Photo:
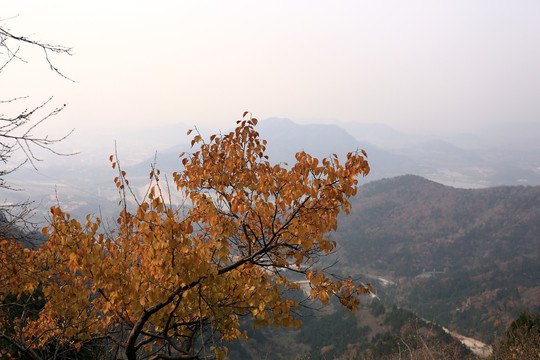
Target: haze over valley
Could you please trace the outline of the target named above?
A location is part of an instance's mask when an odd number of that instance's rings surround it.
[[[531,139],[512,136],[521,130],[512,125],[498,129],[485,129],[489,135],[475,134],[463,134],[459,136],[428,136],[402,133],[384,125],[364,123],[320,124],[300,124],[285,118],[270,118],[261,121],[257,129],[263,138],[268,140],[267,152],[271,162],[292,162],[297,151],[304,151],[318,158],[327,157],[335,152],[342,160],[348,152],[363,149],[367,152],[371,168],[370,174],[362,180],[363,183],[406,174],[418,175],[439,183],[459,188],[482,188],[501,185],[540,185],[540,142],[534,142],[535,134],[540,132],[530,131]],[[58,200],[72,211],[90,212],[105,211],[116,201],[117,193],[112,180],[116,175],[107,158],[115,152],[115,140],[105,138],[102,142],[90,144],[79,154],[56,158],[44,153],[45,161],[37,163],[37,171],[28,164],[6,178],[12,185],[25,191],[5,193],[5,200],[13,202],[29,198],[41,204],[41,209],[46,209]],[[129,132],[116,142],[116,150],[122,165],[133,185],[142,192],[148,182],[148,177],[152,164],[169,176],[180,169],[179,153],[192,151],[186,131],[194,126],[178,124]],[[212,133],[211,129],[197,128],[204,137]]]

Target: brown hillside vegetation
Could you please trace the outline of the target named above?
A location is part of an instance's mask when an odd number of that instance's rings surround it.
[[[540,253],[538,238],[540,227],[540,187],[505,186],[485,189],[472,190],[451,188],[416,176],[402,176],[367,184],[360,188],[353,202],[353,209],[349,218],[341,217],[339,236],[344,240],[351,259],[356,258],[366,267],[376,271],[389,272],[402,276],[416,276],[424,269],[440,268],[444,266],[455,268],[471,268],[494,260],[507,261],[524,254],[534,256]],[[403,258],[402,262],[395,263],[396,258]]]
[[[540,288],[540,187],[506,186],[483,189],[458,189],[442,185],[416,176],[409,175],[373,182],[362,186],[354,200],[350,217],[342,217],[335,238],[342,247],[341,260],[347,267],[356,268],[359,273],[381,275],[397,280],[398,286],[384,290],[391,295],[391,299],[415,309],[423,316],[461,331],[466,335],[479,337],[485,341],[492,342],[496,332],[501,333],[507,324],[523,310],[539,311],[540,303],[538,295]]]

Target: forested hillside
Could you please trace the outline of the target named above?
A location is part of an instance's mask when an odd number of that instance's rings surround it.
[[[250,337],[247,342],[237,341],[230,345],[230,359],[304,359],[315,360],[338,359],[389,359],[401,353],[416,359],[430,358],[445,359],[476,359],[470,351],[456,339],[449,335],[438,325],[421,320],[412,312],[395,306],[386,308],[376,300],[368,304],[362,305],[359,311],[353,314],[337,307],[330,313],[308,312],[300,316],[304,324],[299,329],[291,330],[266,328],[253,331],[249,323],[244,326]]]
[[[491,342],[496,333],[522,310],[528,309],[539,311],[540,304],[540,187],[507,186],[472,190],[447,187],[416,176],[400,176],[363,185],[354,200],[351,216],[341,216],[338,230],[333,237],[341,246],[340,260],[344,266],[355,269],[360,273],[387,277],[395,281],[396,285],[378,289],[386,294],[389,302],[400,303],[418,311],[422,316]]]

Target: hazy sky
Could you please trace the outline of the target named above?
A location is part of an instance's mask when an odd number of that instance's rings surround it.
[[[458,132],[486,124],[506,122],[540,122],[540,0],[361,1],[145,1],[1,0],[1,25],[14,33],[51,43],[74,47],[73,57],[54,57],[55,64],[76,82],[68,82],[49,71],[40,53],[23,47],[20,54],[31,63],[12,64],[0,75],[0,99],[30,94],[35,103],[53,94],[56,104],[69,104],[64,113],[47,127],[51,132],[76,127],[75,140],[102,131],[110,134],[128,129],[178,122],[220,129],[230,128],[243,111],[248,110],[261,119],[274,116],[286,117],[298,122],[322,122],[349,121],[386,123],[400,130],[429,132],[446,131]]]

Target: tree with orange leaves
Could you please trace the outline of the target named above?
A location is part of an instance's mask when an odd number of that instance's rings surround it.
[[[304,275],[311,287],[310,297],[326,304],[333,295],[351,311],[358,306],[358,296],[371,290],[369,284],[355,284],[351,278],[337,279],[311,267],[319,257],[332,251],[337,245],[328,239],[327,232],[337,229],[337,217],[340,211],[349,212],[348,198],[355,195],[358,183],[356,177],[370,172],[365,153],[349,153],[344,164],[340,164],[336,156],[320,161],[303,152],[297,153],[295,165],[271,165],[265,153],[266,145],[255,129],[258,120],[245,114],[235,130],[225,135],[212,135],[207,143],[197,134],[191,144],[198,151],[181,155],[183,170],[173,174],[176,189],[189,204],[184,210],[168,206],[159,186],[159,170],[152,171],[149,176],[153,182],[146,197],[130,213],[124,194],[116,231],[106,234],[100,233],[101,221],[88,216],[85,224],[81,224],[57,207],[52,208],[52,224],[43,231],[48,237],[47,243],[37,251],[29,251],[28,257],[33,265],[24,286],[14,285],[15,291],[30,292],[39,287],[46,301],[38,316],[21,322],[13,341],[24,338],[30,352],[54,340],[78,347],[95,338],[105,338],[128,358],[183,359],[224,358],[227,352],[222,343],[247,336],[239,330],[239,317],[250,314],[255,327],[271,325],[297,328],[301,322],[292,315],[299,303],[284,296],[284,290],[298,289],[299,285],[286,277],[283,270],[288,269]],[[116,185],[123,195],[129,186],[125,172],[119,169]],[[111,157],[115,168],[119,162]]]

